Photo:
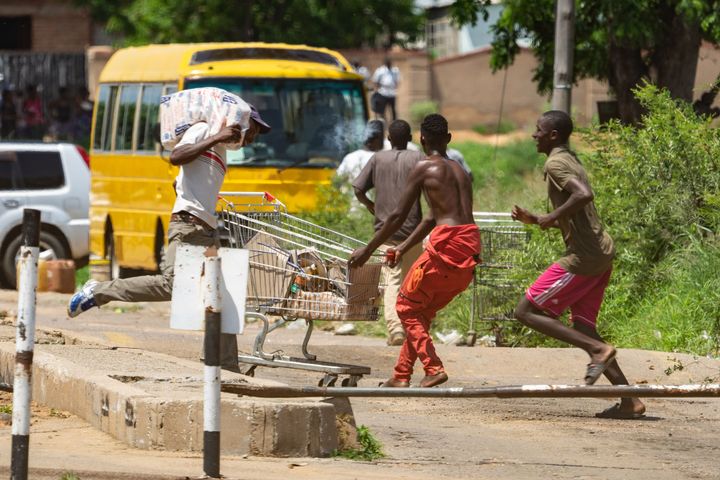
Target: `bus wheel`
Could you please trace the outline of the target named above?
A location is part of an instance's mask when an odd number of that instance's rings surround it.
[[[116,256],[116,251],[114,243],[114,235],[112,230],[109,230],[107,234],[106,241],[106,257],[109,261],[110,279],[113,280],[123,278],[125,278],[127,275],[126,269],[120,266]]]

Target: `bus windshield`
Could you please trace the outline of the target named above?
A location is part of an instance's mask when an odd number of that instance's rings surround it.
[[[232,92],[257,108],[263,119],[273,128],[269,134],[258,136],[253,144],[234,151],[227,151],[228,165],[287,168],[294,167],[336,168],[346,153],[361,147],[362,134],[367,116],[361,81],[261,78],[200,78],[185,81],[185,88],[216,87]]]

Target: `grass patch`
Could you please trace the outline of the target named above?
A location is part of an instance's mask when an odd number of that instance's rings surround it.
[[[339,451],[334,451],[334,456],[336,456],[352,460],[374,461],[374,460],[385,457],[385,455],[382,450],[382,445],[379,440],[377,440],[366,426],[361,425],[357,428],[358,436],[358,440],[362,448]]]
[[[80,288],[88,281],[90,277],[89,270],[89,266],[86,266],[80,269],[76,270],[75,279],[76,287]]]
[[[472,128],[472,130],[479,134],[483,135],[500,134],[504,134],[512,132],[517,130],[517,126],[511,121],[507,120],[501,120],[499,124],[495,123],[476,124]]]
[[[59,480],[81,480],[79,476],[78,477],[75,473],[69,472],[64,472],[59,478]]]
[[[473,199],[476,210],[489,211],[509,211],[515,203],[530,207],[545,196],[545,188],[542,176],[543,157],[537,153],[534,141],[521,141],[497,147],[497,151],[493,145],[471,142],[462,142],[452,145],[462,153],[473,174]]]
[[[7,415],[12,415],[13,409],[12,404],[4,404],[0,405],[0,413],[9,414]]]
[[[717,309],[720,302],[720,245],[695,243],[681,251],[675,252],[657,265],[651,274],[651,280],[645,296],[638,301],[636,309],[625,316],[608,317],[608,333],[612,340],[622,347],[637,348],[718,356],[720,341],[720,314]],[[628,285],[621,278],[615,289],[629,289]],[[610,303],[607,310],[621,311],[622,305]]]

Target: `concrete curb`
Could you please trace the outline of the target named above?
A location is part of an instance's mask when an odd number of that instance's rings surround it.
[[[92,357],[84,359],[83,351],[91,348],[79,345],[47,346],[64,349],[61,355],[50,353],[50,347],[35,352],[33,367],[33,401],[49,407],[70,412],[89,422],[93,426],[134,447],[143,449],[158,448],[183,451],[201,451],[203,437],[202,364],[152,352],[114,350],[114,364],[122,363],[124,355],[132,365],[131,355],[142,355],[145,361],[161,366],[164,371],[176,371],[182,376],[177,387],[164,392],[153,388],[154,382],[169,382],[161,378],[152,378],[152,373],[142,372],[143,376],[129,367],[126,375],[109,376],[107,372],[92,366]],[[329,456],[338,446],[338,433],[336,425],[336,410],[334,404],[317,401],[277,402],[243,398],[223,393],[221,412],[221,450],[223,454],[268,456],[313,457]],[[0,380],[13,383],[15,346],[12,342],[0,343]],[[278,384],[223,372],[224,380],[262,384]]]

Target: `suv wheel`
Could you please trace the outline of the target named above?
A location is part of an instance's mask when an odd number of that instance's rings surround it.
[[[16,263],[19,257],[23,240],[20,233],[8,243],[7,248],[2,255],[0,267],[2,276],[5,284],[11,288],[16,288]],[[64,242],[51,233],[43,231],[41,231],[39,244],[40,254],[40,258],[47,260],[60,259],[70,259],[70,253],[65,246]]]

